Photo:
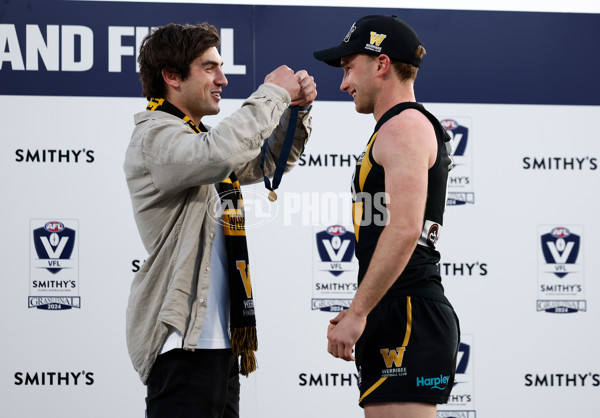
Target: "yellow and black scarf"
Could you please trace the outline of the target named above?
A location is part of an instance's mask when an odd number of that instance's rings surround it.
[[[235,355],[240,357],[240,373],[246,376],[256,369],[256,360],[254,354],[258,347],[254,304],[251,286],[248,255],[245,230],[244,206],[240,186],[235,174],[232,172],[229,177],[215,186],[221,200],[223,211],[221,224],[224,228],[225,242],[228,263],[228,278],[230,293],[230,326],[232,350]],[[208,131],[203,125],[197,126],[192,120],[176,107],[164,99],[151,99],[146,109],[150,111],[162,111],[181,118],[194,132],[199,133]]]

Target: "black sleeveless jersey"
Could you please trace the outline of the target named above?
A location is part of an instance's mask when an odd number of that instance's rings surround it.
[[[353,215],[356,243],[355,250],[359,263],[358,281],[359,285],[366,272],[380,235],[387,223],[387,211],[385,205],[385,175],[383,167],[375,162],[372,151],[379,130],[386,121],[406,109],[416,109],[425,115],[433,125],[438,145],[436,163],[428,170],[428,186],[423,228],[417,246],[404,270],[388,292],[388,294],[427,296],[445,301],[438,264],[440,260],[440,254],[435,248],[443,222],[443,216],[446,204],[448,173],[452,165],[450,156],[451,138],[437,119],[420,104],[415,102],[405,102],[396,105],[387,111],[379,120],[365,150],[357,162],[352,183],[353,207]]]

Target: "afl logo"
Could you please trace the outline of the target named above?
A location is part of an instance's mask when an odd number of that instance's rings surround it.
[[[457,128],[459,126],[458,122],[452,119],[445,119],[440,122],[445,129],[450,130]]]
[[[344,226],[338,225],[332,225],[334,226],[329,226],[326,231],[329,235],[336,236],[342,235],[346,233],[346,229]]]
[[[437,224],[433,224],[429,229],[427,236],[427,242],[429,246],[434,247],[435,247],[439,237],[439,225]]]
[[[64,230],[65,228],[64,224],[61,222],[54,221],[52,222],[48,222],[44,225],[44,229],[49,232],[59,232]]]
[[[565,238],[569,236],[570,235],[570,231],[566,228],[562,227],[557,227],[553,229],[551,233],[552,236],[558,238]]]

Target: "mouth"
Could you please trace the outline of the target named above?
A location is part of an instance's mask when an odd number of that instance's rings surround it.
[[[218,100],[221,100],[221,91],[216,91],[211,93],[211,96]]]

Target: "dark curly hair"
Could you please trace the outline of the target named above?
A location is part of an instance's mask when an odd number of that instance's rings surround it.
[[[165,97],[166,89],[161,70],[166,69],[179,75],[184,81],[189,74],[191,62],[212,47],[218,47],[220,43],[219,33],[214,26],[205,22],[195,25],[186,24],[184,25],[171,23],[165,26],[160,27],[150,33],[143,39],[138,60],[140,67],[140,77],[142,85],[142,95],[148,99]]]

